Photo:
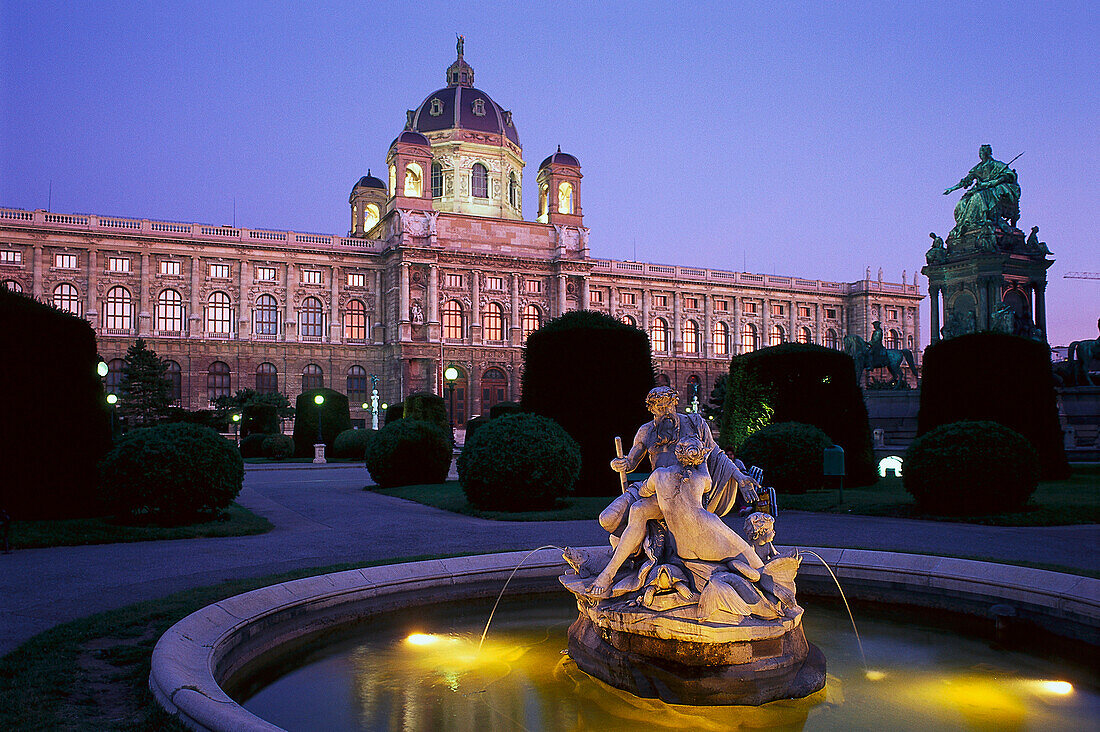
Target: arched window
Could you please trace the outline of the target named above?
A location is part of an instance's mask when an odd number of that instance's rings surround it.
[[[130,331],[133,327],[133,320],[132,301],[130,293],[125,287],[117,286],[112,288],[107,292],[106,301],[106,316],[105,321],[107,329]]]
[[[687,320],[684,325],[683,338],[684,352],[690,354],[697,354],[699,351],[699,329],[697,323],[692,320]]]
[[[323,371],[317,364],[309,364],[303,369],[302,376],[302,390],[305,391],[312,389],[316,389],[323,388],[324,384]]]
[[[885,344],[886,348],[895,349],[901,348],[902,338],[900,333],[895,329],[891,329],[887,335]]]
[[[741,337],[742,352],[748,352],[755,351],[759,346],[759,337],[757,329],[755,325],[751,323],[745,323],[742,328]]]
[[[11,292],[18,293],[22,293],[23,289],[22,285],[18,281],[12,280],[7,280],[2,283],[2,286]]]
[[[258,296],[254,318],[255,334],[267,336],[276,336],[278,332],[278,317],[277,300],[271,295],[266,294]]]
[[[497,303],[491,302],[486,305],[482,315],[482,319],[484,338],[487,341],[500,341],[504,340],[504,331],[503,327],[504,317],[503,307]]]
[[[509,202],[512,207],[518,209],[520,206],[520,192],[518,180],[515,172],[511,172],[509,176]]]
[[[226,396],[230,396],[231,392],[231,374],[230,367],[226,363],[219,361],[215,361],[209,366],[207,384],[209,401],[213,404],[218,397]]]
[[[309,297],[304,300],[300,313],[300,332],[303,337],[308,338],[321,339],[323,332],[323,309],[321,301],[314,297]]]
[[[389,191],[391,196],[396,195],[397,191],[396,183],[397,183],[396,169],[395,165],[389,165]]]
[[[445,339],[460,340],[464,338],[465,330],[465,320],[463,307],[459,301],[455,300],[449,300],[444,306],[442,310],[443,330],[443,336]]]
[[[637,327],[637,322],[632,316],[624,314],[618,319],[623,323],[633,327]]]
[[[365,341],[367,332],[367,323],[366,306],[361,300],[352,300],[347,303],[344,318],[344,338],[353,341]]]
[[[542,324],[542,314],[540,309],[536,305],[530,304],[524,308],[522,315],[522,333],[524,341],[532,333],[539,329]]]
[[[769,334],[769,346],[775,346],[786,342],[786,333],[784,329],[781,325],[776,324],[771,327]]]
[[[797,340],[798,343],[809,344],[813,342],[812,333],[808,327],[803,326],[798,329]]]
[[[180,364],[172,360],[166,360],[166,375],[170,383],[169,394],[169,399],[173,404],[177,404],[181,401],[182,393],[182,370]]]
[[[665,320],[659,317],[654,320],[651,330],[650,336],[653,352],[664,353],[668,351],[668,327]]]
[[[354,365],[348,369],[346,382],[347,390],[347,395],[353,406],[357,406],[367,401],[368,395],[368,382],[366,370],[362,366]]]
[[[206,312],[206,332],[213,334],[230,334],[232,327],[232,313],[230,297],[225,292],[215,292],[209,295]]]
[[[154,315],[154,330],[161,332],[170,332],[177,333],[183,331],[183,300],[181,295],[178,291],[171,289],[165,289],[158,297]]]
[[[558,189],[558,213],[572,214],[574,211],[574,202],[573,187],[571,183],[567,182],[560,182]]]
[[[431,186],[433,198],[437,198],[442,197],[444,193],[443,186],[443,173],[442,166],[437,162],[431,163]]]
[[[725,322],[718,321],[714,321],[712,337],[714,345],[714,355],[729,355],[730,350],[729,333],[728,327]]]
[[[81,314],[79,294],[75,286],[68,283],[61,283],[53,290],[53,303],[56,308],[79,316]]]
[[[914,336],[911,335],[907,336],[907,348],[912,349],[913,347],[913,337]]]
[[[826,331],[826,336],[825,343],[826,347],[839,350],[840,344],[837,331],[831,328]]]
[[[473,196],[479,198],[489,198],[488,185],[488,169],[482,163],[475,163],[472,168],[471,175],[471,191]]]
[[[507,399],[507,377],[501,369],[493,367],[486,370],[483,374],[481,382],[482,393],[481,414],[486,415],[493,406]]]
[[[261,394],[269,394],[278,392],[278,373],[276,368],[273,364],[265,362],[258,365],[256,372],[256,391]]]
[[[370,203],[364,207],[364,232],[369,232],[378,222],[380,218],[379,208],[376,204]]]
[[[423,192],[423,172],[421,166],[416,163],[407,163],[405,171],[404,194],[407,197],[418,198],[422,196]]]
[[[113,359],[108,362],[108,372],[104,382],[107,394],[121,395],[122,391],[121,386],[124,372],[126,365],[124,359]]]

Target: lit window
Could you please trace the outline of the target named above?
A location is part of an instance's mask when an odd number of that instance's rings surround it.
[[[895,308],[890,308],[886,308],[887,318],[888,321],[896,321],[898,318],[898,310]]]
[[[712,337],[713,343],[714,355],[729,355],[729,327],[723,322],[719,321],[715,321],[713,325]]]
[[[603,291],[596,289],[592,289],[594,290],[590,290],[590,304],[599,304],[603,303]]]
[[[886,338],[885,347],[893,349],[898,349],[902,347],[902,335],[895,329],[891,329]]]
[[[0,264],[22,264],[22,252],[13,250],[4,250],[0,252]]]
[[[725,300],[715,300],[713,304],[714,310],[718,312],[728,312],[729,308],[729,303]]]
[[[757,307],[757,303],[753,302],[744,302],[743,305],[743,312],[747,314],[756,314],[758,311]]]
[[[522,315],[522,333],[524,340],[532,333],[539,329],[542,324],[542,314],[539,308],[533,304],[529,304],[524,309]]]
[[[160,275],[175,275],[177,276],[181,274],[181,264],[179,261],[163,260],[160,263]]]
[[[154,313],[154,327],[156,331],[167,332],[181,332],[183,328],[183,300],[180,293],[171,289],[166,289],[159,295]]]
[[[56,308],[76,315],[80,315],[80,303],[78,291],[72,284],[66,283],[61,283],[53,290],[53,303]]]
[[[366,306],[361,300],[350,300],[347,305],[344,318],[344,337],[349,340],[362,341],[366,339],[367,325]]]
[[[449,288],[463,288],[463,275],[461,274],[448,273],[446,276],[446,286]]]
[[[261,394],[269,394],[278,392],[278,373],[276,368],[273,364],[264,362],[257,367],[256,374],[256,391]]]
[[[323,388],[323,371],[320,366],[313,364],[309,364],[304,369],[302,375],[302,387],[303,391]]]
[[[130,272],[130,259],[123,257],[108,257],[108,270],[112,272]]]
[[[364,206],[364,231],[368,232],[377,224],[380,219],[379,207],[375,204],[371,203]]]
[[[231,395],[231,371],[227,363],[216,361],[209,366],[207,383],[208,391],[208,399],[212,405],[219,397],[227,397]]]
[[[394,165],[389,165],[389,190],[392,196],[396,194],[396,169]]]
[[[619,319],[621,322],[632,327],[636,327],[637,323],[633,317],[629,315],[622,315]]]
[[[518,209],[520,208],[520,188],[516,174],[513,171],[509,176],[509,203],[513,208]]]
[[[773,303],[771,306],[771,316],[784,316],[786,313],[786,305],[781,303]]]
[[[685,296],[683,300],[684,302],[684,307],[688,309],[699,309],[699,301],[697,297],[691,296]]]
[[[459,340],[463,338],[465,329],[464,314],[461,304],[456,300],[450,300],[444,306],[442,310],[443,330],[444,339]]]
[[[133,326],[132,305],[132,299],[128,290],[123,287],[113,287],[108,291],[106,299],[106,325],[107,329],[124,330],[131,330]]]
[[[488,169],[482,163],[475,163],[472,168],[471,173],[471,191],[473,196],[479,198],[489,198],[488,185]]]
[[[303,303],[300,313],[300,321],[301,328],[300,332],[303,337],[319,339],[322,337],[323,329],[323,308],[320,300],[313,297],[307,297]]]
[[[750,352],[756,350],[759,345],[759,341],[758,332],[754,324],[747,323],[742,327],[741,340],[742,352]]]
[[[442,166],[437,162],[433,162],[431,166],[431,185],[433,198],[437,198],[444,195],[443,173]]]
[[[277,301],[273,296],[265,294],[260,296],[257,300],[254,323],[254,332],[259,335],[274,336],[278,334],[278,322]]]
[[[698,336],[698,325],[693,321],[689,320],[684,324],[683,340],[685,353],[694,354],[699,353]]]
[[[560,182],[558,189],[558,213],[571,214],[574,212],[574,194],[572,184],[568,182]]]
[[[418,198],[422,196],[423,192],[423,171],[419,164],[415,163],[408,163],[405,170],[404,195],[408,197]]]
[[[230,265],[226,264],[211,264],[209,268],[209,276],[212,278],[228,279],[230,276]]]
[[[663,353],[668,351],[668,327],[666,322],[661,318],[656,318],[653,323],[650,335],[652,347],[655,352]]]
[[[367,399],[368,395],[368,382],[366,370],[362,366],[354,365],[348,369],[346,381],[346,393],[353,405],[363,404]]]
[[[808,327],[802,327],[798,329],[797,342],[805,344],[809,344],[813,342],[812,333]]]
[[[491,290],[504,290],[504,280],[500,277],[488,276],[486,279],[486,289]]]
[[[652,304],[656,307],[667,307],[668,303],[667,295],[657,294],[652,296]]]
[[[225,292],[213,292],[208,299],[206,314],[206,332],[214,334],[229,334],[232,330],[232,311],[230,297]]]
[[[625,305],[636,305],[636,294],[632,292],[624,292],[620,294],[620,302]]]
[[[538,294],[542,292],[542,281],[530,279],[525,281],[525,292],[534,294]]]
[[[838,335],[836,330],[830,328],[826,332],[825,344],[827,348],[838,349],[840,345]]]
[[[275,267],[265,267],[256,267],[256,279],[259,281],[277,281],[277,271]]]
[[[547,223],[548,201],[548,188],[544,185],[540,185],[539,190],[539,201],[537,221],[541,223]]]
[[[304,269],[301,271],[302,281],[303,284],[310,284],[319,285],[323,283],[321,270],[308,269]]]
[[[57,254],[55,257],[55,267],[65,269],[77,269],[77,258],[75,254]]]
[[[786,341],[786,333],[782,326],[777,324],[772,326],[769,335],[769,345],[772,346],[780,345]]]
[[[347,287],[365,287],[365,275],[362,273],[348,273],[347,278]]]
[[[808,306],[798,305],[798,316],[801,317],[807,318],[811,316],[811,308]]]
[[[484,339],[488,341],[504,341],[503,329],[504,315],[503,308],[500,304],[491,302],[486,305],[483,314]]]
[[[166,375],[169,381],[170,385],[168,394],[170,402],[178,404],[180,402],[182,394],[182,370],[179,363],[169,359],[166,363]]]

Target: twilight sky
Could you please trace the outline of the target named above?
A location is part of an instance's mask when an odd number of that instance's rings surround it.
[[[850,281],[881,268],[891,282],[920,270],[931,230],[946,237],[959,194],[941,195],[977,162],[977,146],[988,141],[1002,162],[1025,152],[1015,164],[1022,188],[1020,229],[1037,225],[1057,260],[1049,271],[1048,306],[1051,344],[1096,337],[1100,280],[1063,279],[1069,271],[1100,271],[1095,219],[1100,180],[1100,12],[1096,2],[718,3],[611,3],[271,2],[59,2],[0,0],[0,207],[45,208],[52,192],[52,210],[221,224],[240,226],[345,234],[349,226],[348,192],[369,167],[382,178],[386,150],[412,108],[443,83],[457,32],[466,35],[466,59],[476,70],[476,85],[513,113],[526,157],[525,214],[534,218],[536,165],[559,145],[583,165],[582,202],[593,256]],[[928,300],[922,306],[922,339],[928,340]]]

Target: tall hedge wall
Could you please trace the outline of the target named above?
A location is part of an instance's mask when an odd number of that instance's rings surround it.
[[[330,454],[336,438],[339,433],[352,427],[348,400],[345,395],[327,388],[307,390],[298,396],[296,402],[296,411],[293,436],[295,445],[295,454],[299,457],[308,457],[313,455],[313,446],[317,441],[318,414],[321,414],[321,427],[323,440],[327,447],[326,454]],[[326,399],[320,407],[314,403],[314,397],[319,394]]]

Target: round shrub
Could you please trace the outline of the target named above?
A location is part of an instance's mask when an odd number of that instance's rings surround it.
[[[523,410],[520,403],[511,401],[501,401],[489,408],[489,416],[494,419],[503,416],[519,413]]]
[[[292,437],[284,434],[266,435],[262,445],[262,455],[267,458],[279,460],[285,459],[291,457],[294,451],[294,442]]]
[[[903,485],[916,501],[920,510],[938,515],[981,515],[1021,510],[1037,487],[1040,470],[1039,455],[1029,442],[1018,433],[992,421],[961,421],[940,426],[917,438],[909,447],[903,466]]]
[[[551,509],[562,498],[571,492],[580,472],[581,454],[579,445],[559,424],[550,418],[528,413],[521,413],[495,418],[478,428],[472,439],[468,439],[458,460],[457,467],[463,489],[470,503],[482,509],[514,511]]]
[[[417,392],[407,396],[403,403],[403,418],[428,421],[446,429],[450,429],[450,424],[446,402],[441,396],[427,392]]]
[[[243,478],[243,461],[235,445],[208,427],[186,424],[165,424],[132,431],[119,441],[100,464],[101,487],[109,508],[117,515],[144,519],[164,524],[190,523],[203,516],[228,507],[241,490]]]
[[[824,449],[834,444],[823,431],[811,425],[795,422],[784,422],[763,428],[753,433],[747,438],[737,456],[747,466],[756,465],[764,470],[764,484],[775,488],[778,493],[798,494],[822,487]]]
[[[333,457],[360,460],[364,459],[367,444],[373,435],[373,431],[362,429],[350,429],[342,432],[336,437],[333,447]]]
[[[261,433],[253,433],[241,439],[239,445],[239,450],[242,458],[256,458],[263,456],[263,444],[265,440],[269,435]]]
[[[483,415],[479,415],[479,416],[472,418],[466,422],[465,431],[465,436],[464,440],[466,444],[471,440],[478,429],[479,429],[490,421],[490,417]]]
[[[452,441],[448,430],[430,422],[406,417],[384,426],[368,443],[365,456],[365,464],[373,480],[381,487],[391,487],[405,485],[442,483],[446,480],[453,452]]]

